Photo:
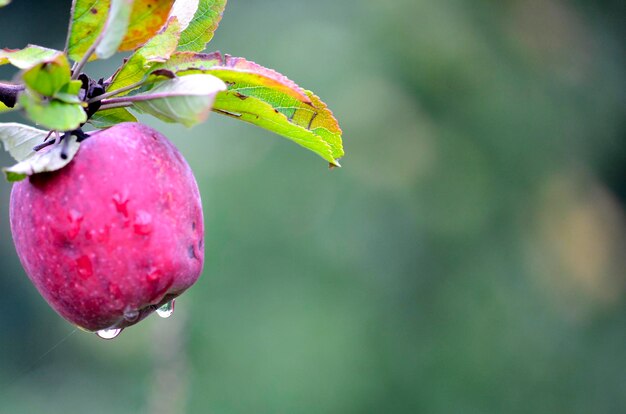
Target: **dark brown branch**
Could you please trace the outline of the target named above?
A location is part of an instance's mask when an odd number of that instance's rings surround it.
[[[7,83],[0,82],[0,102],[4,103],[7,107],[12,108],[16,105],[17,97],[18,93],[24,89],[24,85],[18,85]]]

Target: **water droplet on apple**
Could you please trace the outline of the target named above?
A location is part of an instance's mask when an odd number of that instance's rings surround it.
[[[112,200],[115,206],[117,212],[121,214],[125,217],[128,217],[129,214],[128,209],[128,197],[126,193],[122,194],[116,193],[112,198]]]
[[[68,212],[67,216],[69,223],[69,228],[67,233],[67,237],[72,240],[76,238],[80,231],[81,224],[83,220],[83,215],[78,211],[73,209]]]
[[[171,316],[173,314],[174,310],[175,300],[171,300],[156,310],[157,315],[161,317],[162,318],[167,318]]]
[[[153,225],[152,222],[152,218],[151,214],[143,210],[138,210],[135,219],[133,226],[135,233],[141,235],[146,235],[151,234]]]
[[[83,279],[87,279],[93,275],[93,268],[92,263],[88,256],[84,255],[79,257],[76,261],[76,268],[78,273]]]
[[[109,328],[101,330],[100,330],[96,332],[96,335],[101,338],[106,340],[110,340],[115,338],[116,337],[121,333],[122,329],[118,328]]]
[[[132,322],[136,321],[139,316],[139,311],[135,309],[131,309],[133,310],[128,310],[124,312],[124,319],[128,321],[128,322]]]
[[[151,268],[147,274],[146,277],[147,281],[151,283],[158,281],[161,276],[161,272],[156,268]]]

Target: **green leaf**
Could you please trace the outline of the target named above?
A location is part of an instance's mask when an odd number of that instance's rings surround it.
[[[64,102],[69,103],[81,103],[82,101],[78,95],[82,87],[82,82],[77,80],[66,83],[57,93],[53,94],[55,98]]]
[[[70,58],[75,61],[79,61],[99,36],[105,24],[109,9],[111,5],[111,0],[74,0],[72,7],[70,26],[67,42],[66,49]]]
[[[165,62],[175,50],[177,46],[180,33],[180,27],[176,18],[173,18],[162,32],[158,34],[142,47],[135,52],[128,60],[114,75],[112,82],[107,88],[107,92],[114,91],[135,84],[144,80],[151,71],[153,66],[160,62]]]
[[[90,118],[88,122],[96,128],[101,129],[107,128],[123,122],[137,122],[137,119],[129,112],[124,108],[115,108],[113,109],[103,110],[97,112]]]
[[[51,130],[64,131],[70,131],[78,128],[87,121],[87,116],[81,104],[68,103],[55,99],[41,99],[28,90],[19,96],[19,104],[25,109],[26,113],[31,120],[37,124]]]
[[[198,1],[180,1],[180,6],[175,5],[173,9],[173,13],[177,13],[183,16],[188,16],[190,10],[197,3],[196,11],[188,25],[184,26],[184,30],[182,31],[178,48],[179,51],[202,51],[206,48],[206,44],[211,41],[221,19],[227,2],[226,0],[200,0]]]
[[[11,3],[11,0],[0,0],[0,7],[2,7],[6,6]]]
[[[23,73],[22,78],[26,86],[44,96],[52,96],[61,90],[65,85],[69,83],[71,74],[69,64],[65,55],[60,54],[49,60],[37,64]]]
[[[119,48],[120,51],[126,51],[133,50],[143,45],[148,41],[165,25],[175,0],[135,0],[133,6],[127,33],[122,43]]]
[[[205,120],[210,112],[215,97],[218,92],[226,90],[226,85],[219,79],[210,75],[195,74],[156,83],[149,91],[126,97],[120,99],[132,102],[133,108],[143,113],[147,113],[167,122],[177,122],[189,127]]]
[[[66,166],[74,157],[78,151],[80,144],[75,136],[70,136],[64,139],[69,141],[53,145],[36,152],[32,151],[30,155],[20,162],[8,168],[3,169],[9,181],[18,181],[32,175],[39,173],[56,171]]]
[[[20,162],[32,155],[34,146],[42,143],[48,134],[48,132],[25,125],[17,123],[0,123],[0,141],[3,143],[4,147],[16,161]]]
[[[107,59],[116,53],[126,35],[130,20],[133,4],[133,0],[111,0],[111,4],[106,24],[97,40],[98,44],[95,51],[96,56],[101,59]]]
[[[86,121],[86,114],[83,109],[81,101],[78,96],[81,86],[81,81],[71,81],[71,73],[68,61],[65,55],[60,54],[51,59],[39,63],[24,72],[22,76],[26,89],[19,97],[19,102],[24,108],[28,116],[36,123],[51,129],[63,131],[76,129]]]
[[[20,50],[14,50],[4,49],[0,50],[0,65],[10,64],[20,69],[27,69],[39,63],[53,58],[62,52],[34,45],[29,45],[25,48]]]

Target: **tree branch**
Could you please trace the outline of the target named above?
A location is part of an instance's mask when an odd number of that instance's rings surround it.
[[[0,102],[4,103],[7,107],[12,108],[15,106],[17,100],[17,96],[20,91],[24,90],[24,85],[19,85],[0,82]]]

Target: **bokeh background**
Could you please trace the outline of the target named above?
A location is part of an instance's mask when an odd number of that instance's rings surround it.
[[[341,169],[329,171],[322,160],[281,137],[217,115],[192,130],[148,120],[173,140],[193,167],[201,188],[206,220],[206,266],[201,280],[178,301],[174,317],[164,320],[154,316],[109,342],[75,329],[52,311],[29,282],[16,257],[8,225],[9,183],[0,182],[0,413],[207,413],[224,414],[305,413],[626,413],[626,149],[625,4],[622,0],[585,1],[565,0],[341,0],[231,0],[210,49],[246,57],[280,71],[325,99],[342,124],[347,153]],[[17,1],[0,12],[0,46],[18,48],[30,43],[63,48],[70,1]],[[120,58],[87,67],[93,75],[112,73]],[[0,121],[21,120],[14,114],[1,117]],[[3,152],[0,161],[7,166],[11,161]],[[15,73],[2,67],[3,79]]]

